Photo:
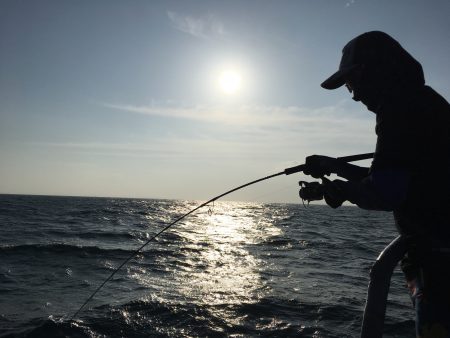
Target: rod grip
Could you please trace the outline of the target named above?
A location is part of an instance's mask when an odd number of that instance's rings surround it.
[[[374,153],[365,153],[363,154],[351,155],[347,156],[339,157],[336,159],[346,162],[352,162],[362,160],[369,159],[374,157]],[[296,166],[285,169],[284,172],[285,175],[289,175],[295,173],[303,171],[305,167],[305,164],[301,164]]]
[[[349,156],[339,157],[336,159],[341,160],[347,162],[352,162],[361,160],[370,159],[374,157],[374,153],[366,153],[362,154],[352,155]]]
[[[295,173],[303,171],[305,166],[303,163],[302,165],[300,165],[288,168],[284,170],[285,175],[289,175]]]

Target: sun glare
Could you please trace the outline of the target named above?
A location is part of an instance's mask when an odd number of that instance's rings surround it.
[[[225,70],[220,74],[219,81],[219,85],[222,91],[227,94],[233,94],[237,93],[240,89],[241,88],[242,78],[239,72],[235,70],[229,69],[230,70]]]

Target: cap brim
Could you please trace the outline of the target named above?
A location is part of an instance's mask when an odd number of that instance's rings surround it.
[[[358,66],[359,65],[355,65],[342,69],[341,69],[336,72],[327,79],[321,84],[321,87],[329,90],[336,89],[340,87],[345,84],[345,79],[344,77]]]

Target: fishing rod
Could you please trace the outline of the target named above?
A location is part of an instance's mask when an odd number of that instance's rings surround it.
[[[293,167],[288,168],[280,172],[255,180],[232,189],[208,200],[173,221],[166,226],[149,239],[126,258],[97,288],[86,300],[70,319],[72,321],[98,292],[99,292],[106,283],[112,279],[114,275],[146,246],[160,235],[177,223],[196,211],[221,198],[236,191],[257,183],[282,175],[289,175],[303,171],[305,167],[305,164],[301,164]],[[351,156],[338,157],[337,160],[347,162],[351,162],[373,158],[374,153],[364,153],[366,154],[350,155]]]

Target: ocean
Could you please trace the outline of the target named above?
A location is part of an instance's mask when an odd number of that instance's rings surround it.
[[[391,213],[371,212],[348,206],[333,210],[325,205],[277,204],[219,201],[209,208],[202,209],[175,225],[152,242],[113,277],[71,322],[71,317],[99,285],[137,248],[170,222],[201,203],[197,201],[0,195],[0,337],[326,337],[359,337],[370,268],[381,250],[397,236]],[[414,337],[414,314],[401,271],[397,268],[393,274],[386,316],[384,337]]]

